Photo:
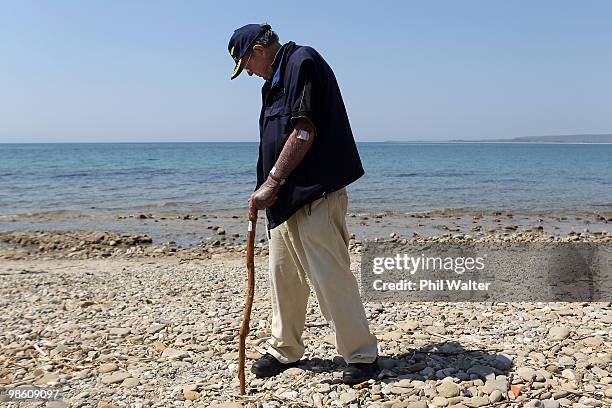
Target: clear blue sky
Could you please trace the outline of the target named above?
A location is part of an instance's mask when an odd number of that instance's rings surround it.
[[[290,40],[315,47],[333,67],[340,84],[355,135],[358,141],[472,139],[579,133],[612,133],[612,1],[492,1],[350,2],[322,1],[292,2],[118,1],[54,1],[0,0],[0,142],[131,141],[257,141],[261,79],[243,74],[233,82],[228,79],[234,65],[227,52],[227,42],[234,29],[247,23],[268,21],[284,43]]]

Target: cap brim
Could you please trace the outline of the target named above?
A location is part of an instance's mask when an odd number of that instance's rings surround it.
[[[238,76],[242,71],[244,67],[242,65],[243,59],[241,58],[236,64],[235,68],[232,74],[230,79],[232,79],[232,80]]]

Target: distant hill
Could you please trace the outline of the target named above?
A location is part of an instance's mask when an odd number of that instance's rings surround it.
[[[561,135],[539,136],[533,136],[519,137],[507,139],[495,139],[473,140],[451,140],[451,142],[484,142],[529,143],[612,143],[612,134],[578,134],[574,135]]]
[[[612,134],[577,134],[573,135],[559,135],[537,136],[530,136],[502,139],[493,139],[469,140],[463,139],[441,140],[414,140],[392,141],[385,141],[382,143],[390,143],[395,144],[400,143],[425,143],[429,144],[434,143],[601,143],[612,144]]]

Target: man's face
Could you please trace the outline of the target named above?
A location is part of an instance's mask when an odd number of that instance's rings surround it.
[[[254,74],[266,80],[270,79],[273,75],[272,68],[273,55],[270,59],[270,49],[258,44],[253,47],[246,58],[247,58],[246,63],[244,68],[250,77]]]

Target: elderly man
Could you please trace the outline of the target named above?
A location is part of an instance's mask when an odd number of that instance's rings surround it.
[[[314,289],[323,315],[335,330],[337,350],[348,364],[343,373],[343,381],[348,384],[355,384],[373,377],[377,371],[377,340],[369,329],[356,280],[350,269],[348,247],[349,237],[345,219],[347,204],[346,186],[361,177],[364,173],[337,82],[329,65],[313,48],[289,42],[282,46],[268,24],[250,24],[236,30],[230,39],[228,50],[235,62],[232,80],[245,69],[250,76],[254,74],[265,80],[262,90],[262,107],[259,120],[260,136],[256,191],[248,199],[249,218],[256,219],[257,210],[266,210],[272,305],[271,338],[268,342],[268,353],[253,363],[251,371],[258,377],[270,377],[297,363],[305,352],[302,337],[310,289],[308,280]]]

